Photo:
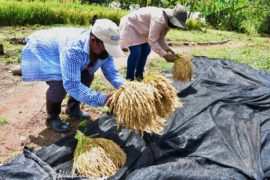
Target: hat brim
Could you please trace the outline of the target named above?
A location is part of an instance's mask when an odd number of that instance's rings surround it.
[[[122,50],[121,49],[120,45],[113,45],[106,43],[103,42],[105,48],[109,55],[113,56],[114,57],[122,57],[124,55]]]
[[[178,20],[178,19],[174,17],[173,12],[173,10],[171,9],[165,9],[164,11],[167,16],[168,16],[168,20],[171,21],[169,22],[176,26],[184,29],[187,29],[187,26],[185,22],[179,21]]]
[[[186,29],[187,29],[187,26],[185,22],[180,21],[173,17],[168,20],[174,25],[181,28]]]

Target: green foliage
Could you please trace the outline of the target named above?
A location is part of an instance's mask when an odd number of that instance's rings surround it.
[[[6,25],[11,26],[41,24],[45,25],[54,24],[70,24],[88,25],[95,14],[100,18],[107,18],[119,23],[121,17],[128,12],[121,10],[115,10],[101,6],[96,6],[84,5],[68,3],[46,2],[47,3],[39,2],[30,2],[20,1],[22,2],[0,0],[0,25]]]
[[[81,122],[80,120],[79,127],[85,127],[83,128],[87,127],[88,121],[90,120],[82,120]]]
[[[201,21],[197,19],[193,20],[192,19],[188,19],[186,22],[188,29],[189,30],[194,30],[205,31],[206,29],[206,25],[204,25]]]
[[[266,22],[268,17],[270,13],[270,6],[269,1],[265,0],[219,0],[215,1],[211,0],[202,0],[198,1],[189,1],[194,3],[188,3],[188,6],[193,7],[192,11],[198,11],[203,12],[207,19],[207,22],[211,24],[214,27],[223,30],[232,30],[240,32],[245,32],[251,34],[255,34],[265,32],[265,33],[270,31],[269,25]]]
[[[265,14],[265,19],[264,17],[261,23],[259,28],[259,32],[262,32],[270,34],[270,9],[269,12]]]
[[[240,28],[243,32],[245,32],[250,35],[256,35],[258,34],[258,30],[260,25],[258,21],[255,19],[248,19],[250,20],[246,20],[241,23]]]
[[[7,119],[0,117],[0,126],[2,126],[8,124],[8,123]]]

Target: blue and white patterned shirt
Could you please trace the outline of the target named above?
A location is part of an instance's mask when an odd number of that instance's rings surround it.
[[[104,105],[107,95],[103,93],[100,93],[92,89],[85,86],[81,81],[81,71],[89,64],[90,46],[90,30],[88,30],[77,28],[52,28],[52,29],[36,31],[28,37],[26,39],[27,45],[22,49],[21,62],[23,81],[52,81],[50,80],[62,81],[65,89],[70,95],[79,101],[94,107]],[[100,66],[105,77],[115,88],[119,88],[124,83],[124,79],[116,69],[114,63],[113,59],[110,55],[108,58],[103,60],[99,59],[95,64],[88,69],[90,74],[94,74]]]

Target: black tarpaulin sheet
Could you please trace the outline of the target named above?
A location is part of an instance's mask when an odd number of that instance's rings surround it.
[[[159,136],[145,133],[142,139],[139,134],[123,128],[116,129],[113,116],[105,115],[86,127],[85,134],[112,139],[123,148],[128,157],[125,166],[114,176],[109,179],[148,179],[221,179],[270,179],[270,74],[264,71],[255,70],[247,65],[224,59],[212,59],[205,57],[196,57],[192,59],[195,73],[193,79],[189,84],[172,83],[179,90],[179,94],[184,104],[184,108],[178,108],[167,120],[168,124],[163,135]],[[84,177],[70,175],[72,164],[72,155],[77,142],[71,135],[38,151],[25,148],[24,153],[6,164],[0,167],[0,177],[5,179],[84,179]],[[172,74],[169,70],[166,75]]]

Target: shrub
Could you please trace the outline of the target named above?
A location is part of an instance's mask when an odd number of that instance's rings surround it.
[[[194,20],[190,19],[189,18],[186,22],[188,29],[189,30],[194,30],[205,31],[207,26],[202,23],[199,19]]]

